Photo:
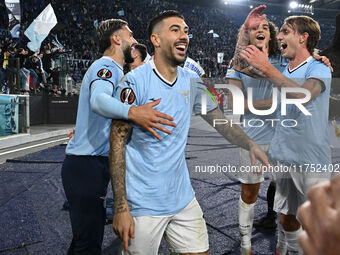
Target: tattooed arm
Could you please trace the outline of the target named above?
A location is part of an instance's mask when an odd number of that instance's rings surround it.
[[[245,50],[250,43],[250,39],[249,32],[252,29],[257,27],[262,21],[266,16],[265,14],[261,16],[261,12],[262,13],[266,7],[265,5],[261,5],[250,12],[246,19],[245,23],[241,27],[238,36],[238,38],[233,59],[233,66],[235,70],[243,73],[249,76],[254,77],[264,77],[263,73],[259,69],[255,68],[249,64],[246,60],[241,57],[240,54],[243,50]]]
[[[268,159],[266,155],[257,144],[248,137],[239,126],[235,124],[231,125],[230,119],[226,118],[222,111],[218,109],[216,109],[207,113],[207,115],[201,115],[204,120],[205,120],[212,126],[224,137],[229,141],[234,144],[239,146],[249,151],[252,164],[254,166],[257,159],[265,165],[269,167]],[[220,123],[225,123],[223,124],[216,124],[216,119]]]
[[[134,222],[129,210],[126,195],[125,175],[126,169],[125,153],[126,149],[126,144],[129,137],[131,133],[132,127],[130,123],[126,121],[120,120],[113,120],[111,125],[110,140],[109,163],[111,182],[114,195],[114,215],[112,227],[115,232],[119,237],[123,241],[125,250],[128,251],[128,241],[130,238],[134,238]]]

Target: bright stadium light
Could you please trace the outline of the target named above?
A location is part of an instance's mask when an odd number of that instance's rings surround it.
[[[288,12],[306,13],[311,14],[313,15],[313,11],[314,11],[313,5],[303,4],[301,4],[295,1],[291,1],[289,4],[289,10]]]
[[[244,0],[224,0],[224,4],[227,5],[238,5],[243,4],[241,3],[246,1]]]
[[[290,1],[289,7],[292,9],[294,9],[298,7],[298,3],[296,1],[292,1],[291,3]]]
[[[250,7],[251,10],[253,7],[253,5],[248,6]]]

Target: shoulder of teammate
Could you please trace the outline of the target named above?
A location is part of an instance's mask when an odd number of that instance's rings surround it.
[[[330,89],[332,76],[330,68],[320,61],[319,61],[315,59],[310,60],[312,61],[308,67],[306,73],[306,79],[316,79],[320,81],[320,84],[322,88],[322,92],[326,90],[326,89]]]
[[[148,63],[145,64],[127,73],[119,82],[115,89],[115,97],[122,102],[126,104],[140,105],[142,104],[141,100],[144,96],[147,83],[145,82],[148,76],[148,72],[150,72],[150,68]]]
[[[203,83],[201,77],[195,72],[186,68],[179,67],[178,70],[178,74],[179,78],[181,76],[190,80],[190,86],[192,90],[193,88],[194,87],[199,87],[203,86],[202,83]]]
[[[269,62],[277,69],[282,73],[287,67],[289,63],[289,60],[281,55],[281,53],[277,53],[279,54],[276,54],[269,56]]]
[[[321,93],[325,91],[329,91],[331,86],[332,78],[332,74],[330,68],[320,61],[317,60],[313,58],[309,64],[306,71],[305,76],[305,80],[311,79],[319,80],[321,88]]]
[[[312,61],[308,67],[306,74],[307,75],[317,75],[321,78],[331,78],[332,76],[330,68],[322,62],[317,60],[313,58],[311,61]]]
[[[237,71],[235,71],[233,66],[234,64],[233,65],[233,60],[231,60],[228,67],[227,72],[225,77],[228,78],[239,80],[241,79],[242,74]]]
[[[94,62],[91,66],[89,70],[88,77],[90,83],[90,87],[94,82],[98,81],[102,81],[107,82],[112,84],[112,86],[116,86],[123,75],[123,71],[121,66],[120,65],[113,62],[113,60],[107,59],[102,57]]]
[[[183,67],[179,67],[178,70],[178,75],[183,75],[185,77],[189,77],[190,79],[192,78],[196,79],[200,79],[200,76],[194,71]]]
[[[270,63],[274,65],[278,65],[277,64],[284,66],[287,66],[289,64],[289,60],[288,59],[283,57],[281,53],[276,53],[278,54],[270,55],[268,58]]]

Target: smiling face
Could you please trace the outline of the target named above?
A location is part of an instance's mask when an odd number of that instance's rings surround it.
[[[267,20],[264,19],[260,24],[260,25],[250,31],[250,44],[262,49],[263,49],[265,45],[267,49],[268,47],[269,49],[270,34],[269,24]]]
[[[290,25],[286,23],[284,23],[280,30],[280,31],[277,37],[281,46],[282,56],[286,58],[291,59],[295,58],[297,52],[301,47],[301,41],[302,35],[301,35]]]
[[[159,27],[155,29],[155,36],[153,43],[155,47],[155,51],[161,55],[171,63],[175,66],[177,66],[185,62],[186,56],[187,51],[189,43],[188,32],[188,27],[184,20],[178,17],[169,17],[164,19],[159,23]]]

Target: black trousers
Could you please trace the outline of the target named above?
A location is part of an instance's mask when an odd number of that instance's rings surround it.
[[[73,238],[67,254],[69,255],[84,254],[94,255],[101,254],[101,248],[103,239],[105,220],[105,209],[103,205],[105,195],[106,197],[107,188],[110,178],[108,163],[108,158],[99,156],[79,156],[67,155],[63,163],[61,175],[66,196],[69,203],[69,210],[72,228]]]

